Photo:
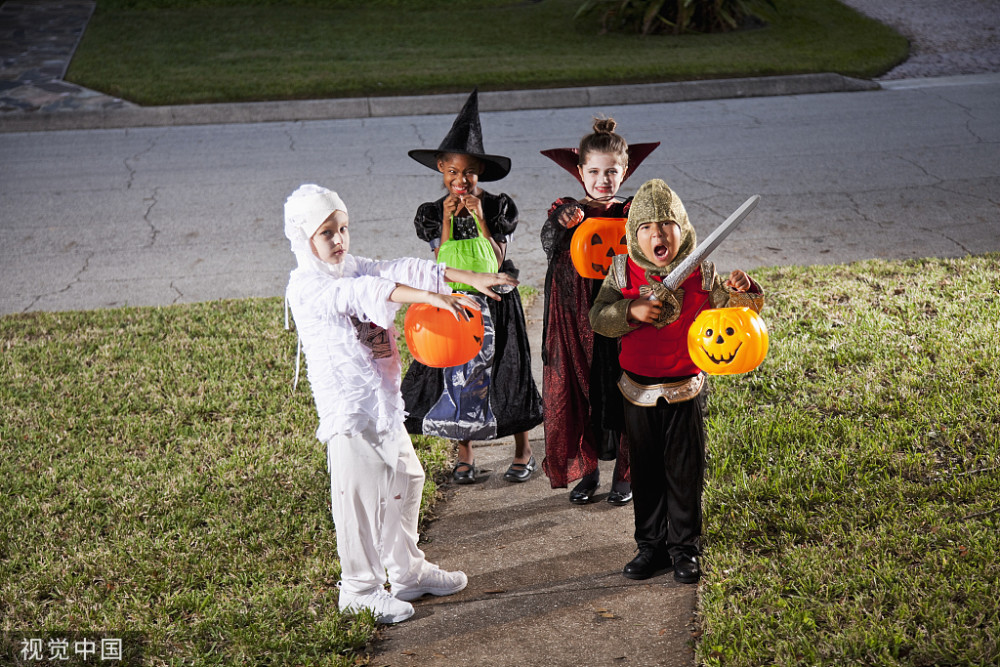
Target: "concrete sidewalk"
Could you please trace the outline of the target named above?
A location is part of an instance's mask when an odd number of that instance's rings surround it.
[[[513,484],[502,479],[513,454],[513,438],[497,443],[475,443],[475,456],[482,473],[476,485],[450,486],[420,544],[430,560],[447,569],[462,569],[469,577],[469,587],[452,597],[426,597],[415,603],[417,615],[402,624],[385,628],[372,647],[372,666],[447,667],[553,667],[583,665],[616,665],[690,667],[694,659],[695,612],[698,586],[676,583],[669,572],[645,581],[626,580],[620,570],[635,554],[633,506],[615,507],[606,503],[614,462],[601,462],[601,482],[596,501],[583,507],[568,503],[569,489],[552,489],[546,476],[538,470],[527,483]],[[525,312],[532,346],[533,373],[541,389],[540,359],[542,300],[539,296]],[[538,463],[544,454],[544,432],[540,426],[529,434]]]

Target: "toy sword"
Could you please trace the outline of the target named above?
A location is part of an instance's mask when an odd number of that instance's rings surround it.
[[[733,213],[679,265],[662,281],[663,286],[672,291],[676,290],[679,286],[722,242],[743,220],[756,206],[760,200],[760,195],[753,195]]]

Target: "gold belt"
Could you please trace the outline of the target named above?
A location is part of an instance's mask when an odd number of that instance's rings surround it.
[[[637,383],[625,373],[622,373],[618,385],[625,398],[630,402],[638,406],[649,407],[655,406],[661,396],[668,403],[677,403],[691,400],[701,392],[705,378],[704,374],[699,374],[690,378],[676,382],[659,384],[647,386]]]

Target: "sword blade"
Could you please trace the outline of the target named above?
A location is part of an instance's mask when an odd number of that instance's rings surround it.
[[[747,216],[757,205],[760,200],[760,195],[754,195],[749,198],[735,211],[680,264],[663,280],[662,284],[670,290],[676,290],[679,286],[722,242]]]

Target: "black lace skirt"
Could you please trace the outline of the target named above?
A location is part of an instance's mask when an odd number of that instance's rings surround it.
[[[487,440],[501,438],[529,430],[542,422],[542,401],[531,373],[530,348],[523,309],[518,291],[513,289],[498,301],[479,297],[488,302],[488,313],[493,335],[492,360],[484,360],[489,372],[478,376],[478,383],[488,385],[485,392],[464,392],[459,400],[465,404],[451,420],[443,420],[442,415],[453,402],[450,395],[463,390],[463,380],[468,377],[466,367],[432,368],[413,360],[403,380],[401,388],[408,415],[404,425],[410,434],[440,435],[458,440]],[[480,405],[469,405],[477,400]]]

